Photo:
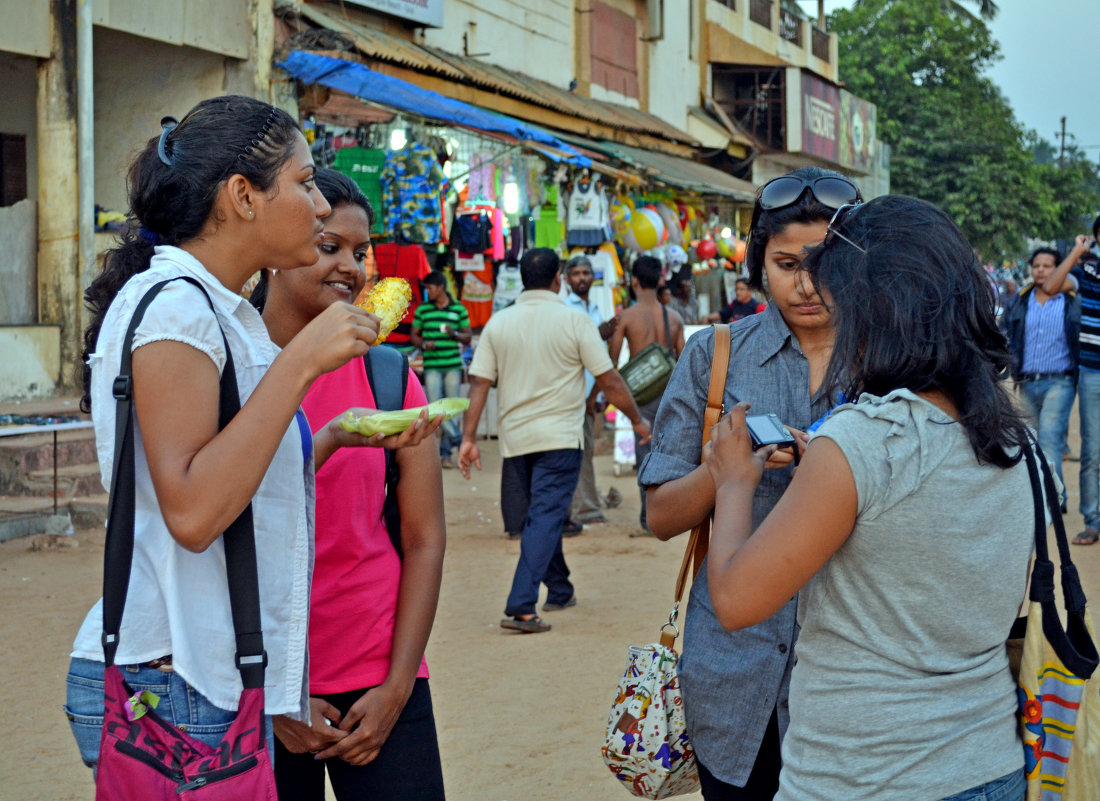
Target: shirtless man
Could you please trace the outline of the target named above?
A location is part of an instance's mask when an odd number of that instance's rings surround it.
[[[685,345],[684,324],[679,314],[658,302],[657,289],[660,282],[662,269],[660,261],[654,257],[644,256],[636,260],[633,267],[632,286],[637,302],[621,314],[619,324],[611,336],[609,346],[612,363],[617,365],[624,338],[631,354],[637,354],[648,345],[655,342],[670,349],[674,358],[678,358]],[[659,397],[649,403],[638,406],[642,417],[652,425],[661,401]],[[652,536],[646,523],[645,491],[641,490],[640,529],[630,536]],[[635,435],[635,460],[639,469],[651,446]]]

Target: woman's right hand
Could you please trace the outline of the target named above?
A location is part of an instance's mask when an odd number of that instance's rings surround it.
[[[363,356],[377,339],[380,323],[377,317],[348,303],[338,302],[330,305],[306,325],[291,341],[283,351],[303,360],[313,372],[313,378],[339,368],[352,359]]]
[[[327,748],[347,736],[347,732],[337,727],[342,718],[339,710],[321,698],[310,697],[311,725],[306,724],[283,715],[273,716],[273,732],[290,753],[316,753]]]

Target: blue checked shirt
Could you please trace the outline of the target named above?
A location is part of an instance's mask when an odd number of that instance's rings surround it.
[[[684,646],[679,668],[688,731],[701,763],[721,781],[743,787],[747,782],[773,709],[777,711],[781,737],[789,722],[788,693],[798,627],[796,621],[797,598],[793,598],[769,620],[740,631],[726,632],[718,622],[709,597],[705,563],[691,587],[684,628]],[[774,413],[786,424],[804,431],[831,409],[829,394],[823,390],[809,396],[809,363],[774,304],[763,312],[731,325],[731,352],[724,397],[726,410],[741,401],[751,402],[753,413]],[[641,486],[659,485],[686,475],[701,463],[702,430],[714,344],[712,328],[691,336],[667,386],[654,425],[653,449],[641,466],[638,481]],[[758,526],[779,500],[791,480],[791,468],[766,470],[753,500],[753,526]]]
[[[1024,352],[1021,369],[1024,374],[1045,374],[1069,372],[1074,366],[1066,340],[1065,319],[1066,297],[1061,293],[1049,298],[1045,304],[1039,304],[1034,291],[1027,296],[1028,308],[1025,323]]]

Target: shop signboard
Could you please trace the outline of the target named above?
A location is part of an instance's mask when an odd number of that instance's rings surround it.
[[[802,96],[802,152],[818,158],[836,163],[839,159],[839,122],[840,90],[835,86],[822,80],[807,72],[801,74]]]
[[[344,0],[351,4],[375,10],[430,27],[443,27],[443,12],[444,0]]]
[[[790,67],[787,71],[787,101],[788,105],[787,148],[790,153],[801,153],[822,161],[830,162],[846,170],[866,174],[875,171],[878,145],[876,138],[876,106],[808,72]]]
[[[877,108],[874,104],[857,97],[842,89],[840,93],[839,124],[839,163],[843,166],[864,173],[871,173],[875,167],[876,120]]]

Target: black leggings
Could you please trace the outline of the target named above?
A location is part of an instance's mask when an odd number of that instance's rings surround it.
[[[408,701],[376,758],[365,766],[354,766],[336,757],[318,762],[311,753],[292,754],[275,738],[275,776],[280,801],[325,801],[325,768],[338,801],[444,801],[443,779],[428,679],[418,678]],[[345,714],[366,689],[320,696]]]
[[[702,794],[705,801],[771,801],[778,790],[778,780],[781,764],[777,713],[773,710],[755,762],[745,787],[739,787],[724,782],[713,775],[701,762],[697,762],[700,777]]]

